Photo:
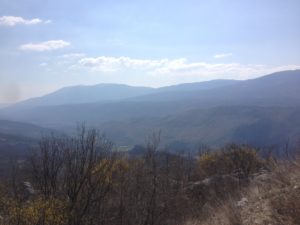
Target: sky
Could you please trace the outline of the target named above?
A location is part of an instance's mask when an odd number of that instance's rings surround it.
[[[75,0],[0,0],[0,103],[10,103],[36,96],[41,96],[65,86],[78,85],[91,85],[101,83],[119,83],[137,86],[146,86],[157,87],[190,82],[197,82],[215,79],[250,79],[278,71],[294,69],[300,69],[300,0],[294,0],[166,0],[92,0],[79,1]]]

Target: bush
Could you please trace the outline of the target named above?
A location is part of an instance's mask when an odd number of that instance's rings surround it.
[[[259,155],[257,150],[246,145],[235,145],[231,144],[218,151],[208,151],[201,154],[198,159],[198,165],[200,176],[203,178],[205,178],[216,175],[230,174],[238,176],[240,178],[248,178],[250,174],[257,172],[265,167],[265,162]]]
[[[54,198],[48,199],[38,198],[31,201],[19,203],[12,199],[8,201],[6,206],[7,214],[6,224],[15,224],[30,225],[34,224],[55,225],[62,225],[66,224],[67,219],[65,213],[65,207],[64,202]]]

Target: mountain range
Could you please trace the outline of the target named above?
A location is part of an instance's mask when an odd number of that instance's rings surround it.
[[[244,143],[262,146],[277,144],[281,144],[287,141],[296,143],[300,136],[300,70],[284,71],[249,80],[215,80],[203,82],[182,84],[159,88],[135,87],[118,84],[102,84],[91,86],[76,86],[64,88],[44,96],[20,102],[0,110],[0,119],[8,121],[16,121],[72,133],[77,124],[84,122],[89,126],[99,129],[119,145],[131,145],[143,143],[147,136],[155,131],[162,130],[162,141],[170,146],[177,145],[198,145],[202,144],[217,146],[232,142]],[[3,122],[0,121],[0,131]]]

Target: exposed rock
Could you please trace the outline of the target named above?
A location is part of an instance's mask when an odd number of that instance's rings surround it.
[[[243,207],[248,203],[248,199],[245,197],[244,197],[239,201],[237,202],[236,206],[239,207]]]
[[[28,200],[30,198],[35,195],[36,192],[33,187],[31,183],[27,181],[25,181],[24,183],[23,181],[22,191],[22,195],[24,199],[24,200]]]
[[[234,191],[240,187],[240,181],[236,177],[229,175],[216,175],[197,182],[191,183],[188,188],[188,193],[191,195],[200,202],[204,203],[208,201],[211,201],[217,199],[223,199],[227,197]]]

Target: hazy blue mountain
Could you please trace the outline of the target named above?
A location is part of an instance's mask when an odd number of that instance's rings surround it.
[[[120,84],[97,84],[99,85],[85,86],[76,86],[66,87],[58,90],[54,92],[41,97],[34,98],[24,101],[17,103],[12,107],[29,106],[42,106],[53,105],[74,104],[89,103],[93,102],[110,101],[120,100],[128,98],[148,94],[156,91],[152,88],[146,87],[134,87],[126,85]]]
[[[66,131],[74,129],[77,123],[85,122],[89,125],[100,129],[106,133],[116,142],[123,145],[140,143],[153,131],[161,129],[164,135],[163,139],[168,143],[173,143],[177,141],[182,141],[182,143],[199,142],[211,145],[216,145],[234,141],[262,145],[283,142],[288,139],[295,140],[300,136],[300,90],[300,70],[294,71],[285,71],[246,81],[227,81],[221,80],[197,83],[177,85],[155,89],[148,89],[140,92],[135,96],[130,96],[122,99],[114,98],[110,101],[97,101],[91,95],[92,103],[62,104],[53,105],[49,104],[52,95],[56,96],[57,92],[40,98],[39,101],[45,100],[48,104],[37,104],[33,107],[24,107],[20,110],[19,105],[0,110],[0,117],[8,119],[29,122],[37,125],[59,129]],[[77,93],[73,86],[71,90]],[[26,105],[29,101],[21,103]]]
[[[21,110],[17,110],[14,108],[10,108],[2,111],[4,119],[13,119],[19,121],[23,121],[47,127],[60,128],[68,126],[74,127],[77,123],[86,122],[96,125],[103,122],[117,120],[117,121],[130,119],[131,118],[137,118],[158,117],[170,114],[175,114],[181,111],[185,111],[189,108],[193,108],[194,104],[190,102],[142,102],[123,101],[119,102],[97,103],[76,104],[52,106],[42,106],[31,108],[25,108]]]
[[[51,126],[59,125],[63,126],[73,124],[77,122],[85,121],[95,123],[113,120],[119,120],[133,118],[158,117],[165,115],[176,114],[186,110],[222,106],[232,106],[236,105],[253,106],[300,106],[300,93],[299,89],[300,83],[300,70],[295,71],[287,71],[273,74],[255,79],[243,81],[216,81],[217,85],[212,81],[204,83],[217,87],[213,88],[195,88],[195,86],[204,86],[200,83],[196,84],[187,84],[168,87],[165,91],[158,91],[154,94],[142,95],[142,96],[120,100],[79,104],[66,104],[50,106],[39,106],[19,109],[17,106],[12,106],[0,111],[0,115],[4,118]],[[52,95],[57,95],[60,91],[41,98],[45,100],[50,99]],[[191,86],[191,91],[184,91],[189,86]],[[26,101],[22,104],[29,104]],[[71,88],[72,92],[76,89]]]
[[[157,116],[168,113],[171,113],[195,106],[195,102],[191,101],[176,103],[170,101],[161,103],[158,98],[156,103],[150,103],[142,100],[137,102],[135,97],[146,96],[150,93],[178,93],[184,93],[188,90],[198,91],[199,90],[208,90],[217,87],[226,86],[240,81],[230,80],[213,80],[203,82],[182,84],[158,88],[131,87],[126,85],[102,84],[91,86],[77,86],[64,88],[50,94],[40,97],[27,100],[8,107],[0,112],[2,118],[29,122],[46,125],[60,124],[63,120],[63,125],[68,124],[73,124],[80,121],[103,121],[118,118],[125,118],[137,116],[139,117],[148,116]]]
[[[203,106],[213,106],[231,104],[280,104],[294,104],[300,101],[300,97],[298,85],[300,81],[300,69],[293,71],[287,71],[276,73],[255,79],[243,81],[229,80],[215,80],[203,82],[181,84],[159,88],[133,87],[125,85],[115,84],[102,84],[91,86],[75,86],[63,88],[57,91],[44,96],[30,99],[16,104],[9,107],[13,110],[26,108],[30,107],[64,105],[74,104],[99,103],[117,101],[136,101],[141,102],[150,101],[157,102],[186,101],[196,101]]]
[[[115,121],[109,121],[101,124],[101,128],[111,137],[121,144],[132,143],[142,143],[151,132],[161,130],[164,143],[182,142],[185,143],[195,143],[213,146],[221,145],[232,142],[252,144],[258,146],[263,146],[273,144],[282,144],[287,141],[295,143],[300,139],[300,107],[285,107],[233,106],[221,106],[205,109],[193,109],[182,113],[156,118],[145,118]]]
[[[272,105],[293,105],[295,104],[300,105],[300,93],[299,89],[300,81],[300,70],[295,70],[293,71],[286,71],[275,73],[254,79],[236,82],[228,82],[228,84],[205,89],[201,88],[197,89],[193,88],[189,90],[186,86],[185,91],[176,91],[176,88],[170,91],[166,91],[133,98],[134,101],[161,101],[196,100],[203,105],[206,104],[212,106],[220,105],[237,104]],[[193,87],[196,84],[189,84]]]
[[[8,168],[11,168],[11,160],[22,160],[29,155],[28,154],[32,149],[38,145],[38,141],[44,136],[46,136],[56,132],[52,130],[44,128],[31,124],[4,120],[0,120],[0,174],[4,176]]]
[[[31,122],[37,122],[52,123],[52,121],[64,123],[78,121],[93,121],[112,120],[122,118],[134,117],[157,116],[167,114],[175,114],[183,110],[187,110],[191,108],[202,108],[219,106],[240,105],[281,106],[291,106],[300,105],[300,70],[294,71],[286,71],[277,73],[251,80],[241,81],[214,81],[192,84],[177,85],[165,88],[156,89],[131,87],[124,85],[101,85],[89,87],[74,87],[66,88],[40,98],[28,100],[7,108],[0,110],[0,115],[3,118]],[[129,94],[121,96],[120,94],[131,90],[131,94],[139,92],[140,96],[137,97],[127,98]],[[107,96],[96,95],[95,92],[108,93]],[[20,105],[27,106],[31,105],[33,107],[24,107],[20,110]],[[92,103],[86,103],[89,96]],[[211,88],[202,88],[207,84]],[[85,103],[73,103],[74,101],[81,102],[85,101]],[[154,94],[144,94],[151,91]],[[52,105],[56,100],[57,104]],[[95,103],[95,99],[100,100]],[[100,99],[107,100],[101,102]],[[65,104],[60,104],[63,102],[68,102]],[[108,101],[109,98],[114,100]]]
[[[136,97],[143,96],[154,93],[171,92],[183,92],[188,91],[207,90],[218,87],[226,86],[235,83],[240,82],[233,80],[213,80],[202,82],[181,84],[159,88],[139,87],[135,87],[126,85],[118,84],[101,84],[89,86],[72,86],[63,88],[56,91],[52,93],[45,95],[41,97],[33,98],[20,102],[16,104],[12,105],[12,108],[20,108],[42,106],[64,105],[69,104],[77,104],[103,102],[118,101],[128,99],[133,99]]]
[[[4,103],[0,103],[0,109],[8,107],[10,104],[6,103],[8,104]]]
[[[207,90],[220,87],[224,87],[225,86],[239,83],[241,81],[235,80],[228,80],[221,79],[217,80],[213,80],[201,82],[190,83],[186,83],[175,85],[170,86],[162,87],[157,90],[160,92],[175,92],[179,91],[181,92],[192,91]]]
[[[17,136],[30,138],[37,139],[41,138],[44,135],[48,135],[57,131],[51,129],[45,128],[35,125],[28,123],[20,122],[5,120],[0,120],[0,134],[11,135]]]

